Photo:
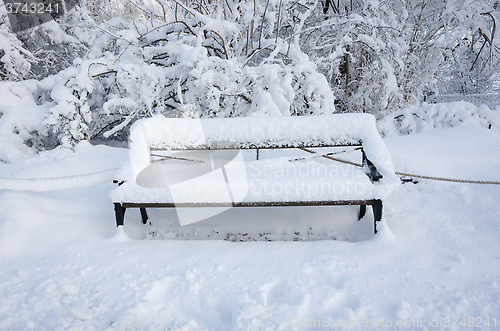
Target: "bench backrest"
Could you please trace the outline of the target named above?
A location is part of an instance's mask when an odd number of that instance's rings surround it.
[[[259,148],[312,147],[362,145],[367,158],[372,162],[384,178],[384,182],[397,182],[390,156],[383,141],[376,128],[375,118],[368,114],[337,114],[335,115],[297,116],[289,117],[253,117],[231,118],[191,119],[167,118],[161,115],[147,119],[139,120],[132,126],[129,144],[132,169],[135,177],[146,167],[150,164],[151,159],[150,152],[155,149],[174,150],[207,149],[221,149],[236,148],[240,149]]]

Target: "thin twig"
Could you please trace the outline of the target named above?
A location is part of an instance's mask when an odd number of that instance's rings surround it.
[[[229,0],[225,0],[227,6],[231,14],[232,16],[233,14],[233,13],[228,1]]]
[[[220,34],[213,30],[208,30],[210,31],[217,35],[221,40],[222,42],[222,46],[224,50],[225,56],[226,54],[226,59],[229,59],[228,53],[226,47],[225,48],[225,44],[224,40]]]
[[[275,43],[277,43],[278,39],[279,29],[280,27],[281,13],[282,0],[280,0],[279,7],[278,15],[278,19],[276,31]]]
[[[152,32],[160,29],[169,25],[171,25],[179,23],[184,25],[192,35],[196,36],[196,35],[188,24],[183,21],[176,21],[174,22],[170,22],[166,24],[164,24],[153,29],[154,30],[149,31],[141,36],[141,38],[148,34]]]
[[[262,48],[258,48],[252,51],[246,62],[245,62],[243,66],[244,68],[253,57],[254,56],[262,51],[267,49],[271,49],[272,47],[276,48],[276,45],[272,44],[273,45],[269,45]],[[285,57],[288,57],[287,54],[284,54],[280,52],[277,54],[279,54]]]
[[[111,70],[101,73],[93,75],[90,77],[94,78],[106,75],[112,73],[116,74],[118,72],[115,70]]]
[[[249,39],[250,31],[251,30],[247,29],[247,38],[245,48],[245,54],[247,57],[248,53]],[[242,55],[241,53],[240,55]]]
[[[469,72],[471,72],[473,70],[476,63],[479,58],[482,51],[485,46],[488,42],[488,40],[482,33],[482,37],[483,36],[485,40],[478,53],[470,69],[469,68]]]
[[[163,3],[159,0],[156,1],[160,4],[160,6],[162,7],[163,15],[163,19],[165,23],[166,21],[166,13]]]
[[[258,48],[260,49],[261,47],[261,43],[263,27],[264,22],[266,13],[268,8],[269,2],[269,0],[267,0],[266,5],[262,18],[260,29],[259,40],[259,44]]]
[[[102,28],[96,24],[94,22],[95,27],[96,27],[106,33],[118,39],[121,39],[127,41],[128,43],[132,43],[130,41],[122,37],[118,36],[107,30],[103,28]]]
[[[288,41],[288,45],[287,49],[286,56],[288,56],[289,52],[292,39],[292,38],[294,35],[293,33],[295,29],[296,22],[294,20],[294,25],[293,25],[291,34]]]

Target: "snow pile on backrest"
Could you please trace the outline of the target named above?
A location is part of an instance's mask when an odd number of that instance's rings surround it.
[[[425,104],[421,106],[412,106],[390,114],[378,121],[377,126],[380,133],[384,136],[393,136],[430,131],[443,128],[462,126],[471,126],[482,127],[500,131],[500,106],[494,111],[484,105],[479,107],[464,101],[459,102],[436,104]]]
[[[238,148],[272,148],[290,146],[296,147],[356,144],[361,143],[369,160],[373,163],[388,182],[397,181],[390,156],[376,128],[375,118],[369,114],[339,114],[335,115],[320,115],[316,116],[221,118],[199,119],[166,118],[161,115],[138,121],[133,125],[130,136],[130,153],[132,169],[135,177],[146,167],[150,164],[150,149],[159,149],[176,150],[183,149],[204,149],[211,146],[220,147],[221,143],[228,143]]]

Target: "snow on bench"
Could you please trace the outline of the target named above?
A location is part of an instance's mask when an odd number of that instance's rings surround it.
[[[374,213],[374,232],[382,216],[382,200],[392,191],[399,181],[395,174],[390,156],[376,128],[374,117],[368,114],[331,115],[288,117],[261,117],[194,119],[165,118],[161,115],[138,121],[132,127],[129,141],[130,163],[120,169],[117,182],[121,184],[110,193],[114,203],[117,226],[123,225],[125,209],[130,208],[140,208],[144,224],[148,218],[145,208],[160,207],[176,208],[181,225],[198,222],[232,207],[331,205],[360,205],[359,220],[365,215],[366,205],[371,205]],[[313,153],[311,148],[324,147],[331,151],[334,146],[347,155],[356,148],[362,152],[364,168],[358,168],[326,159],[323,154],[306,154],[302,158],[279,157],[262,160],[246,160],[241,150],[256,149],[258,154],[260,149],[279,149],[294,148]]]

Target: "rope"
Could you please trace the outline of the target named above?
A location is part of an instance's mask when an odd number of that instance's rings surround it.
[[[462,183],[483,184],[487,184],[500,185],[500,181],[488,181],[470,180],[456,179],[437,177],[411,174],[399,172],[394,172],[398,175],[400,175],[409,177],[413,177],[432,180],[441,181],[453,182]]]
[[[395,172],[395,174],[403,176],[419,178],[432,180],[439,181],[453,182],[460,183],[483,184],[500,185],[500,181],[491,181],[471,180],[457,179],[438,177],[422,175],[411,174],[402,172]],[[358,167],[362,167],[362,165],[357,163],[343,160],[339,159],[329,156],[324,156],[325,158],[333,160],[339,162],[356,166]]]
[[[76,188],[88,187],[108,182],[114,179],[117,168],[110,169],[86,174],[58,177],[36,178],[0,178],[0,189],[4,189],[16,191],[33,191],[38,192]],[[420,175],[401,172],[395,172],[395,174],[408,177],[412,177],[438,181],[454,182],[461,183],[500,185],[500,181],[491,181],[471,180],[457,179]],[[329,155],[321,155],[321,157],[345,164],[353,165],[362,168],[362,164],[357,163],[336,158]],[[310,153],[315,153],[315,152],[304,149],[302,149]]]
[[[439,181],[462,183],[481,184],[500,185],[500,181],[489,181],[471,180],[457,179],[438,177],[422,175],[411,174],[402,172],[395,172],[395,174],[403,176],[419,178],[432,180]],[[322,157],[338,162],[353,165],[358,167],[362,167],[362,164],[357,163],[339,159],[328,155],[322,155]],[[309,153],[313,153],[315,152],[305,149],[301,149]]]

